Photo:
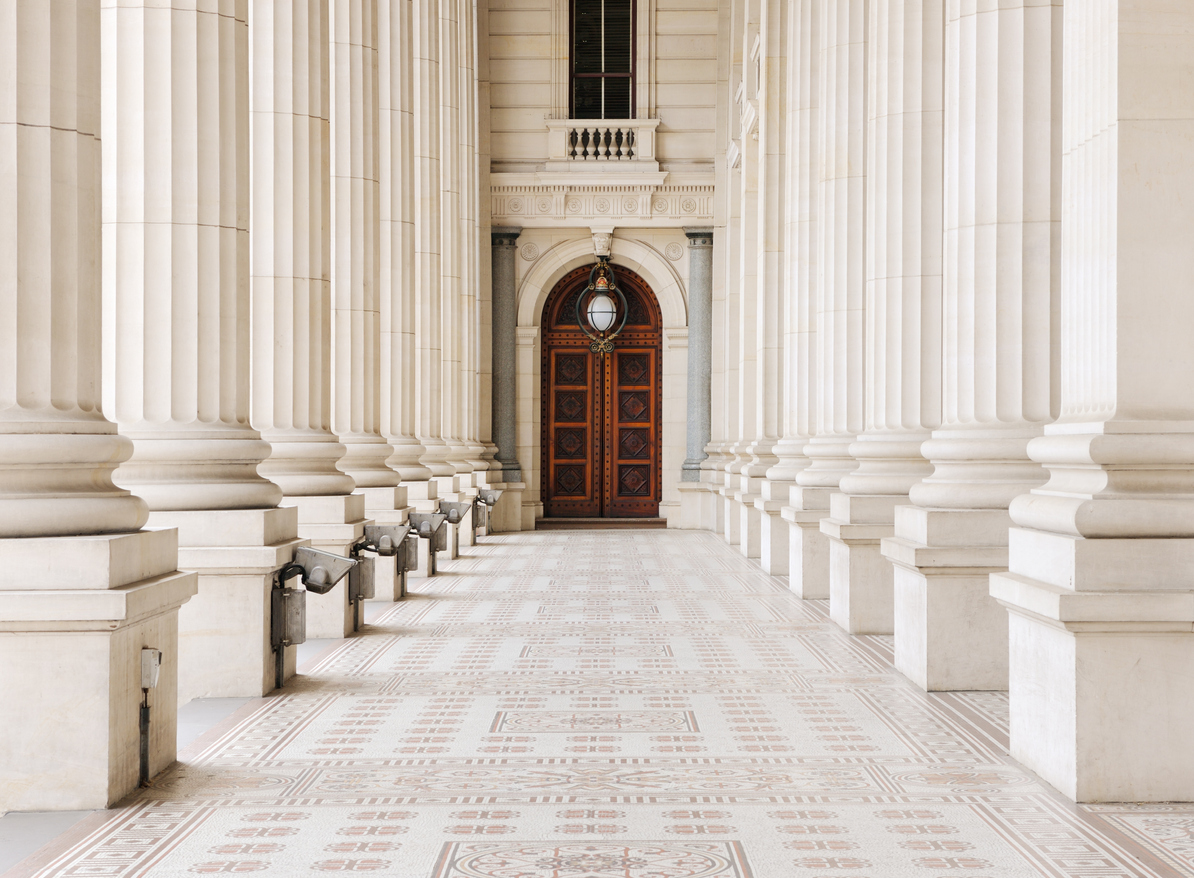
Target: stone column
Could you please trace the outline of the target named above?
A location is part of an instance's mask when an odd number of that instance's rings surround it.
[[[379,131],[380,177],[382,357],[382,433],[395,451],[387,463],[398,473],[409,494],[426,495],[426,490],[417,490],[411,483],[426,483],[432,472],[418,461],[426,451],[415,437],[416,362],[415,285],[415,231],[416,219],[413,96],[413,64],[412,11],[410,3],[379,3],[379,18],[378,39],[380,124]]]
[[[789,207],[786,176],[790,167],[785,160],[790,130],[787,120],[787,25],[792,13],[784,0],[765,0],[761,3],[760,42],[759,144],[758,285],[756,380],[759,406],[756,416],[756,441],[752,447],[753,471],[764,468],[758,480],[758,496],[754,501],[759,528],[759,559],[765,573],[787,575],[789,567],[789,527],[781,515],[800,465],[792,466],[792,452],[801,452],[790,444],[783,447],[785,459],[779,459],[780,439],[786,427],[787,384],[793,379],[787,368],[787,316],[791,303],[788,284],[786,218]]]
[[[776,452],[784,466],[798,475],[810,463],[803,450],[814,432],[820,392],[817,376],[817,325],[819,233],[820,98],[821,59],[820,46],[822,0],[798,0],[790,19],[788,118],[792,129],[788,153],[789,229],[790,238],[788,272],[792,284],[786,316],[787,429]],[[795,486],[788,488],[789,504],[780,511],[789,528],[789,584],[794,593],[805,598],[828,598],[828,545],[818,529],[824,506],[823,491]]]
[[[188,8],[164,6],[154,0],[104,0],[102,7],[102,70],[105,405],[134,444],[133,456],[117,471],[117,482],[136,491],[149,502],[151,527],[178,527],[181,565],[199,572],[199,594],[180,614],[179,697],[261,695],[274,685],[274,659],[268,645],[269,595],[274,571],[290,560],[296,540],[296,511],[277,507],[283,492],[255,469],[271,450],[250,425],[249,130],[249,52],[246,2]]]
[[[1194,605],[1190,577],[1194,564],[1194,351],[1188,330],[1194,323],[1194,172],[1189,161],[1194,118],[1194,94],[1188,86],[1194,49],[1194,6],[1160,0],[1115,0],[1096,4],[1069,3],[1065,9],[1061,261],[1061,414],[1029,447],[1029,454],[1049,471],[1049,482],[1012,501],[1009,572],[991,576],[991,593],[1010,610],[1011,754],[1077,802],[1194,800],[1194,760],[1189,731],[1194,720]]]
[[[425,496],[409,494],[416,508],[434,509],[438,501],[438,479],[452,479],[456,469],[447,461],[450,451],[442,436],[442,331],[441,218],[442,206],[440,164],[441,153],[439,48],[440,0],[412,0],[412,31],[414,43],[412,90],[414,106],[414,127],[415,255],[414,264],[416,368],[413,378],[416,388],[416,436],[426,451],[420,460],[434,476],[427,484]]]
[[[501,477],[503,482],[523,482],[522,473],[517,455],[516,410],[516,241],[522,230],[517,227],[495,227],[491,230],[492,244],[493,338],[493,388],[492,392],[493,438],[498,450],[495,460],[501,468]]]
[[[326,0],[277,5],[269,0],[251,0],[249,8],[251,147],[250,251],[253,322],[252,357],[252,423],[271,445],[271,456],[257,468],[290,496],[352,494],[355,482],[335,466],[346,452],[330,429],[331,394],[330,195],[325,155],[329,144],[328,111],[328,12]]]
[[[711,428],[710,396],[711,392],[713,244],[713,230],[708,228],[685,228],[689,244],[688,306],[689,312],[687,398],[687,457],[681,468],[681,482],[699,482],[701,478],[702,462],[708,457],[704,447],[710,442]]]
[[[895,563],[896,666],[919,685],[930,690],[1001,689],[1007,686],[1007,613],[988,595],[988,574],[1006,568],[1010,501],[1045,480],[1042,468],[1028,457],[1027,444],[1054,417],[1060,217],[1061,2],[1018,2],[979,7],[951,0],[946,6],[945,202],[942,425],[922,447],[935,472],[909,491],[913,505],[897,508],[894,537],[883,540],[883,553]]]
[[[859,468],[842,478],[839,492],[830,497],[830,516],[821,526],[831,536],[830,603],[851,633],[892,633],[895,629],[892,564],[880,554],[880,538],[893,535],[895,506],[908,501],[908,490],[933,470],[919,449],[940,421],[941,361],[942,159],[944,0],[871,0],[869,59],[866,238],[867,261],[865,313],[866,429],[848,449]]]
[[[0,49],[6,70],[0,81],[0,350],[5,351],[0,374],[0,659],[5,670],[4,709],[0,716],[0,811],[95,809],[108,807],[136,789],[138,782],[141,648],[161,649],[164,661],[158,687],[150,691],[149,770],[155,774],[175,761],[178,608],[196,591],[195,574],[178,572],[176,531],[140,531],[149,514],[143,501],[113,484],[113,471],[134,449],[101,412],[100,257],[100,4],[94,0],[54,4],[34,0],[5,3]]]
[[[848,450],[863,426],[864,401],[865,219],[865,173],[867,18],[870,0],[825,0],[820,17],[820,97],[819,110],[820,164],[816,354],[819,391],[815,433],[804,450],[811,463],[797,475],[797,488],[791,492],[792,506],[798,510],[828,516],[830,495],[836,492],[842,477],[852,471],[857,463]],[[801,538],[814,544],[801,549],[814,558],[828,552],[826,531],[804,531]],[[802,592],[805,597],[831,597],[828,581],[815,582],[807,568],[802,575]],[[839,625],[849,628],[848,608],[839,601],[832,616]]]

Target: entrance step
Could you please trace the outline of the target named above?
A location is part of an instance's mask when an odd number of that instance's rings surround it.
[[[536,530],[608,529],[666,528],[667,522],[664,518],[583,518],[541,518],[536,521]]]

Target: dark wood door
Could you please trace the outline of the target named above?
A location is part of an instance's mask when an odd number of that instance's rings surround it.
[[[588,283],[590,265],[571,272],[556,285],[544,307],[542,445],[543,498],[547,517],[657,517],[661,490],[660,458],[661,382],[661,323],[658,305],[647,284],[634,273],[614,265],[616,281],[628,299],[627,324],[615,341],[615,351],[603,356],[589,351],[589,340],[578,327],[575,314],[576,302]]]

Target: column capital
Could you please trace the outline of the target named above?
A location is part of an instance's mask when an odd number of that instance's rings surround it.
[[[492,227],[491,232],[492,245],[496,247],[514,247],[517,239],[521,234],[523,230],[521,227],[509,226],[502,226],[500,227]]]
[[[690,248],[713,247],[713,242],[714,228],[705,228],[685,227],[683,230],[689,241]]]

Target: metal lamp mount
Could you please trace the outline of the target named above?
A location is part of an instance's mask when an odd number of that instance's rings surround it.
[[[587,288],[576,300],[575,314],[578,325],[591,342],[589,349],[600,356],[614,351],[613,339],[617,337],[625,326],[628,314],[628,303],[624,294],[617,285],[613,273],[606,256],[598,256],[598,260],[591,270]],[[587,309],[589,301],[596,295],[616,296],[619,304],[617,308],[620,318],[611,323],[605,330],[599,330],[595,333],[590,331]]]

